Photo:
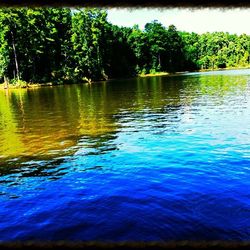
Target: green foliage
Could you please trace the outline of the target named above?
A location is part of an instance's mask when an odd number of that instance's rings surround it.
[[[197,56],[193,60],[196,64],[198,68],[205,69],[224,68],[228,66],[232,67],[236,67],[249,65],[249,49],[250,41],[248,36],[244,35],[238,36],[227,33],[219,32],[215,32],[213,33],[206,33],[199,36],[190,44],[186,43],[186,50],[191,49],[197,47]]]
[[[33,81],[40,82],[49,81],[53,79],[52,71],[63,71],[64,69],[68,51],[71,51],[67,47],[67,38],[70,32],[71,18],[70,20],[71,14],[69,9],[43,8],[4,8],[0,10],[0,21],[1,25],[0,36],[1,43],[0,52],[0,76],[3,77],[4,75],[10,78],[24,79],[26,81]]]
[[[141,75],[146,75],[147,73],[147,71],[144,67],[141,72]]]
[[[26,81],[14,79],[11,81],[11,84],[15,85],[17,87],[22,88],[26,88],[28,84]]]
[[[152,74],[156,74],[157,70],[156,72],[156,69],[152,68],[154,69],[150,69],[149,73]]]
[[[79,9],[73,12],[67,8],[1,8],[0,13],[0,77],[2,82],[6,79],[12,79],[11,83],[23,86],[28,82],[40,83],[45,82],[54,82],[58,83],[78,81],[104,80],[110,78],[132,76],[139,74],[155,73],[160,71],[173,72],[189,70],[222,68],[231,67],[250,66],[250,38],[245,34],[239,36],[221,32],[207,33],[199,35],[195,33],[179,32],[173,24],[166,28],[156,20],[146,24],[144,30],[139,29],[138,24],[130,28],[114,26],[107,21],[107,13],[104,9],[90,8]]]
[[[107,20],[107,12],[99,9],[91,9],[87,8],[79,11],[75,13],[72,19],[72,33],[71,40],[73,45],[74,55],[73,54],[75,64],[74,75],[75,77],[80,79],[86,77],[89,79],[101,79],[104,75],[104,52],[105,48],[104,46],[105,42],[104,37],[106,26],[108,25]]]

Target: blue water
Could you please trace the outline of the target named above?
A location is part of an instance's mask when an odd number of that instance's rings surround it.
[[[103,119],[108,120],[106,127],[115,126],[114,130],[92,136],[84,132],[77,136],[75,145],[65,149],[63,154],[49,156],[44,153],[38,156],[3,158],[0,167],[0,241],[27,240],[144,241],[193,240],[250,240],[250,70],[209,73],[189,74],[173,77],[159,77],[135,80],[112,81],[105,83],[106,102],[100,104],[94,112],[101,115],[96,118],[97,123]],[[92,87],[100,102],[99,92],[103,93],[103,82]],[[53,89],[49,89],[47,93],[53,98]],[[74,85],[66,88],[82,88]]]

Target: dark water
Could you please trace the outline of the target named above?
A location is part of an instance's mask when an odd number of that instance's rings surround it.
[[[202,240],[250,240],[250,70],[197,73],[168,77],[159,77],[114,81],[89,85],[77,85],[27,90],[0,91],[0,241],[27,240],[70,240],[131,241]]]

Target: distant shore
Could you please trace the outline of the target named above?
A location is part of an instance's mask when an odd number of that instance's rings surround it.
[[[166,72],[159,72],[144,74],[138,74],[136,77],[144,78],[145,77],[166,76],[172,76],[179,75],[187,73],[204,72],[218,71],[231,70],[250,69],[250,66],[247,66],[243,67],[229,67],[225,68],[207,69],[203,69],[192,71],[185,71],[172,73]],[[6,85],[5,83],[1,83],[0,86],[0,90],[13,89],[28,89],[52,86],[66,85],[66,83],[57,84],[55,83],[49,82],[47,83],[26,83],[26,85],[20,85],[10,84]],[[94,81],[90,83],[88,82],[82,82],[79,84],[90,84],[98,82],[103,82],[101,81]],[[122,78],[118,78],[114,79],[108,79],[107,81],[111,80],[111,81],[115,80],[124,79]]]
[[[246,66],[236,67],[232,67],[221,68],[209,69],[203,69],[195,71],[189,71],[192,72],[202,72],[217,71],[232,70],[248,69],[250,69],[250,65]]]

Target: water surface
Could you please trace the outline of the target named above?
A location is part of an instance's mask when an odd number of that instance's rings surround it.
[[[0,91],[0,241],[27,240],[61,240],[140,241],[193,240],[250,240],[250,70],[230,70],[205,73],[194,73],[172,76],[166,76],[101,82],[90,85],[69,85],[36,89]]]

